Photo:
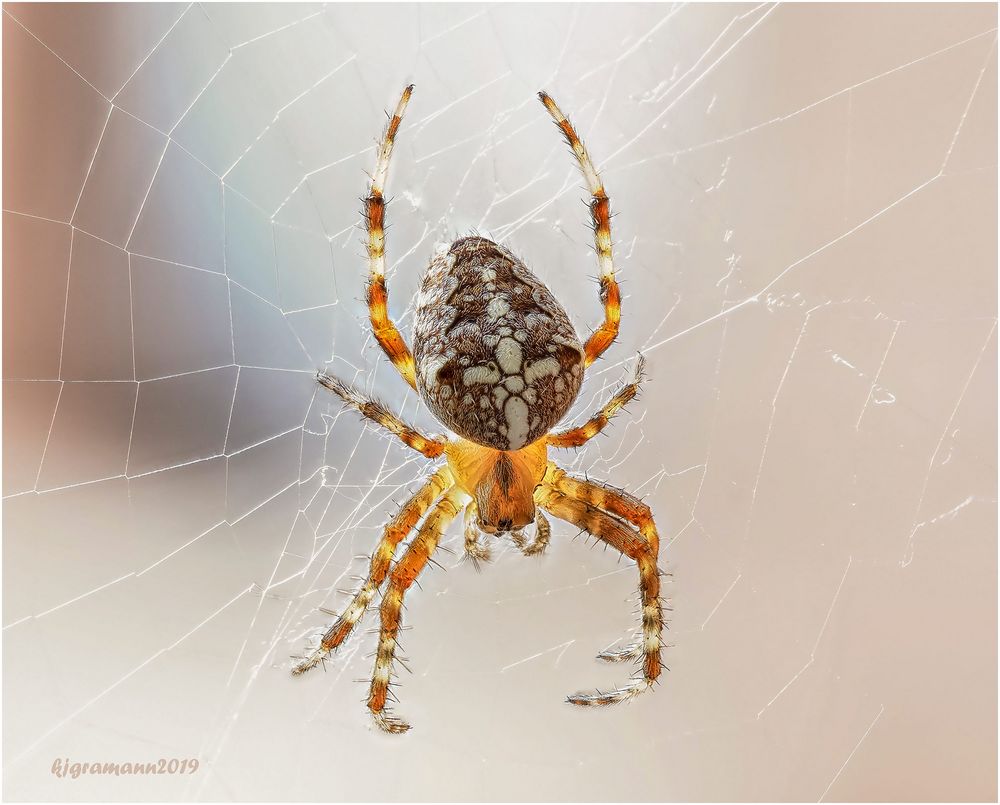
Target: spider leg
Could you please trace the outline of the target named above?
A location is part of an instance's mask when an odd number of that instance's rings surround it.
[[[601,482],[581,479],[568,474],[553,463],[549,462],[546,480],[564,494],[616,516],[637,527],[649,545],[654,555],[658,555],[659,537],[655,522],[650,507],[635,496]]]
[[[385,528],[382,539],[371,557],[368,577],[345,610],[325,633],[318,646],[293,669],[294,676],[302,674],[320,663],[347,638],[385,580],[396,548],[440,496],[454,484],[451,472],[446,466],[434,474],[405,504]]]
[[[636,397],[641,383],[645,361],[641,354],[637,360],[633,380],[619,388],[612,397],[598,412],[582,425],[568,430],[550,433],[545,440],[549,446],[561,448],[573,448],[580,447],[600,432],[623,407]]]
[[[415,367],[413,355],[396,326],[389,317],[387,306],[388,297],[385,276],[385,239],[384,228],[385,206],[383,194],[396,135],[414,86],[409,84],[404,90],[378,147],[375,170],[372,176],[368,195],[364,202],[364,216],[367,233],[367,249],[369,265],[369,277],[367,289],[367,298],[373,332],[383,350],[409,385],[415,389]]]
[[[422,525],[417,535],[393,570],[380,608],[381,624],[380,637],[368,702],[368,706],[378,726],[387,732],[398,733],[407,731],[410,727],[405,721],[386,712],[386,708],[392,664],[397,644],[397,636],[401,626],[403,597],[406,591],[417,578],[437,546],[443,532],[458,513],[464,493],[454,486],[439,500]]]
[[[607,543],[636,562],[639,570],[639,586],[641,595],[643,639],[641,650],[642,664],[642,679],[634,679],[627,685],[607,692],[579,693],[567,697],[570,703],[587,706],[614,704],[633,697],[652,685],[661,672],[661,635],[663,620],[660,598],[660,573],[657,566],[657,548],[644,534],[631,528],[624,522],[603,509],[571,494],[562,491],[553,478],[559,479],[554,466],[550,464],[545,480],[536,491],[536,502],[552,514],[584,530]],[[582,494],[587,490],[575,489]]]
[[[479,561],[489,561],[492,556],[490,547],[484,542],[479,542],[480,531],[476,523],[478,515],[478,508],[475,500],[471,500],[465,508],[463,517],[464,525],[464,546],[465,554],[471,559],[477,570],[479,570]]]
[[[608,512],[636,526],[649,544],[654,554],[658,554],[659,537],[651,508],[633,495],[598,481],[586,480],[571,476],[550,461],[549,466],[549,480],[561,492],[575,499],[584,501],[594,507]],[[642,656],[642,642],[618,649],[606,650],[597,655],[599,659],[609,662],[617,662],[638,659]]]
[[[438,458],[444,451],[446,442],[439,438],[426,437],[390,412],[380,401],[363,396],[355,389],[333,376],[321,372],[316,375],[319,383],[336,394],[349,406],[357,410],[365,417],[373,421],[395,435],[408,446],[421,453],[428,458]]]
[[[563,134],[576,156],[592,197],[590,207],[595,237],[595,248],[599,264],[600,298],[605,308],[605,321],[588,339],[585,345],[585,366],[590,366],[610,345],[618,335],[621,315],[621,304],[620,290],[615,278],[610,227],[610,203],[600,177],[574,127],[547,93],[539,92],[539,97]]]

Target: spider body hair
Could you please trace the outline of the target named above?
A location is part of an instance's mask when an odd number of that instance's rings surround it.
[[[424,435],[400,419],[386,406],[322,371],[316,375],[320,383],[362,414],[429,459],[445,459],[388,522],[370,559],[369,572],[351,601],[309,653],[292,670],[299,675],[320,664],[345,641],[381,590],[379,639],[367,704],[377,726],[390,733],[405,733],[410,725],[389,712],[396,662],[410,670],[397,653],[405,609],[404,596],[433,559],[448,526],[463,511],[465,552],[475,565],[491,556],[479,533],[506,534],[527,557],[543,553],[552,533],[546,514],[571,525],[634,562],[638,571],[641,636],[623,648],[603,651],[598,657],[606,661],[639,660],[641,671],[622,686],[613,690],[574,694],[566,700],[580,706],[605,706],[625,701],[652,687],[662,673],[663,611],[670,608],[660,594],[659,537],[650,507],[638,498],[611,485],[571,476],[548,459],[548,447],[576,449],[602,432],[614,416],[636,397],[642,376],[642,357],[636,362],[635,375],[585,423],[567,430],[551,431],[577,398],[585,371],[617,339],[621,317],[621,294],[614,268],[610,202],[599,175],[570,121],[544,91],[538,95],[570,146],[590,192],[590,211],[599,273],[596,278],[605,320],[582,343],[564,310],[549,289],[509,249],[475,233],[435,249],[417,296],[411,350],[389,314],[385,269],[385,185],[394,142],[414,86],[404,89],[381,140],[363,209],[369,268],[366,299],[374,337],[406,382],[458,439]],[[534,521],[536,534],[530,543],[521,530]]]
[[[547,469],[547,446],[544,440],[539,440],[518,451],[501,451],[459,438],[445,445],[445,455],[457,486],[475,501],[478,512],[477,528],[489,534],[506,533],[520,529],[536,520],[534,493]]]
[[[566,312],[545,284],[511,251],[487,238],[469,235],[437,249],[427,269],[416,302],[413,331],[416,388],[424,401],[439,420],[465,439],[499,451],[517,451],[544,435],[565,415],[576,398],[583,380],[584,350]]]

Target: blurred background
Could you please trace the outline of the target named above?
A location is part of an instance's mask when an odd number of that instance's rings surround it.
[[[30,800],[679,800],[996,800],[996,423],[997,17],[996,5],[605,5],[21,4],[3,5],[3,192],[4,796]],[[590,373],[570,420],[597,407],[643,352],[650,371],[643,395],[597,440],[556,460],[645,497],[658,517],[672,612],[663,684],[622,708],[580,711],[562,702],[568,692],[622,683],[632,669],[594,660],[636,628],[636,568],[559,523],[546,556],[529,560],[503,545],[479,575],[462,557],[458,525],[407,601],[398,711],[415,726],[403,739],[375,731],[364,707],[376,614],[322,671],[292,679],[291,665],[343,605],[386,521],[430,472],[429,463],[342,409],[312,378],[321,367],[376,395],[427,431],[438,427],[380,353],[367,325],[358,211],[386,110],[408,81],[417,84],[388,182],[390,309],[408,336],[414,293],[434,245],[475,229],[509,245],[553,288],[583,336],[601,320],[582,178],[534,93],[547,88],[583,133],[612,197],[617,262],[625,296],[621,338]],[[56,778],[52,761],[142,762],[197,757],[195,775]]]

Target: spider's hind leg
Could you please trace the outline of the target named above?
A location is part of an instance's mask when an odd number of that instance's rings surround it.
[[[415,366],[412,352],[388,313],[388,294],[385,276],[385,201],[383,195],[396,136],[413,88],[410,84],[404,89],[394,112],[378,146],[375,169],[372,175],[368,195],[364,201],[363,213],[367,236],[366,240],[369,268],[367,299],[373,332],[379,344],[406,382],[415,389]]]
[[[585,345],[585,367],[589,367],[615,340],[619,332],[621,316],[621,294],[616,278],[612,251],[610,202],[599,174],[574,127],[547,93],[540,92],[539,97],[573,151],[591,194],[590,208],[599,267],[600,299],[605,309],[605,321],[591,334]]]

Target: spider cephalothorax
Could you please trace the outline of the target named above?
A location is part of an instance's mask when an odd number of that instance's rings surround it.
[[[543,510],[584,530],[635,560],[639,570],[643,635],[630,646],[597,655],[606,661],[641,660],[641,675],[617,690],[569,696],[568,702],[583,705],[605,705],[621,701],[652,685],[660,673],[662,614],[657,530],[649,507],[629,494],[600,483],[571,477],[548,459],[548,448],[576,448],[595,436],[637,392],[643,365],[639,358],[634,379],[625,385],[585,424],[562,431],[551,430],[568,411],[580,389],[585,370],[617,337],[620,319],[620,297],[612,256],[609,202],[599,176],[573,127],[546,93],[538,94],[575,154],[590,192],[604,321],[582,344],[563,308],[544,284],[507,248],[480,236],[464,237],[435,251],[416,301],[412,353],[388,314],[384,266],[384,188],[394,141],[413,87],[406,87],[382,139],[365,208],[369,265],[368,302],[374,334],[383,350],[440,421],[460,438],[427,437],[397,418],[385,405],[367,398],[334,377],[321,373],[318,380],[363,414],[430,459],[447,459],[391,520],[373,554],[368,577],[348,607],[294,671],[297,675],[317,665],[346,639],[378,591],[385,585],[380,611],[381,631],[367,704],[379,726],[391,732],[404,732],[409,725],[386,712],[404,594],[430,559],[445,529],[465,506],[465,552],[475,561],[489,558],[489,547],[479,540],[480,535],[507,535],[527,556],[543,552],[551,531]],[[396,549],[419,524],[419,531],[393,566]],[[521,531],[534,522],[535,538],[528,542]]]
[[[506,533],[519,530],[536,520],[534,493],[545,473],[547,460],[547,445],[542,439],[518,451],[497,451],[460,438],[449,443],[445,451],[449,466],[459,487],[473,499],[477,515],[476,526],[488,533]]]

